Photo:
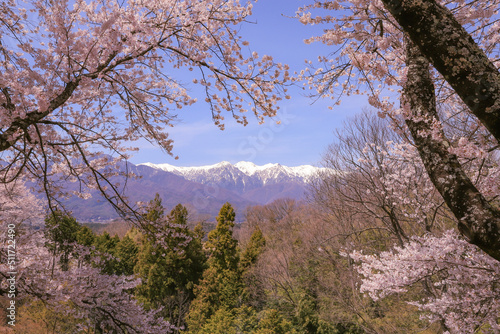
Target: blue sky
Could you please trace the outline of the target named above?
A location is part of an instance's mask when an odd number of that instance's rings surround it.
[[[282,120],[279,126],[270,118],[261,126],[254,117],[249,117],[249,124],[245,127],[234,122],[228,115],[225,122],[226,130],[221,131],[213,124],[208,106],[202,102],[197,103],[192,107],[180,110],[178,114],[178,124],[168,132],[174,141],[173,153],[179,157],[178,161],[145,141],[136,143],[140,149],[130,160],[134,163],[150,162],[155,163],[167,163],[178,166],[196,166],[214,164],[224,160],[233,163],[240,161],[251,161],[258,165],[277,163],[290,166],[306,164],[318,165],[324,151],[333,140],[333,131],[340,126],[347,116],[357,114],[368,103],[363,96],[356,96],[343,100],[341,105],[329,110],[330,100],[320,100],[315,102],[304,96],[304,92],[297,88],[290,90],[292,98],[280,104],[281,110],[275,120]],[[303,68],[305,59],[315,60],[319,55],[325,55],[329,53],[328,47],[318,43],[310,45],[303,44],[304,39],[320,33],[322,28],[305,26],[296,20],[285,16],[293,16],[303,1],[297,0],[261,0],[254,4],[253,15],[249,18],[255,24],[245,24],[240,31],[243,38],[250,42],[250,49],[262,55],[267,54],[272,55],[276,61],[289,64],[292,70],[299,70]]]

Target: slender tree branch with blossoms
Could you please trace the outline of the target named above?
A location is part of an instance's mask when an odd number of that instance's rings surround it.
[[[0,178],[3,184],[24,176],[36,180],[47,195],[51,208],[62,190],[58,181],[80,182],[83,188],[97,188],[117,209],[130,212],[134,210],[122,197],[121,188],[109,181],[110,176],[117,173],[111,166],[124,159],[132,148],[124,144],[143,138],[159,145],[165,152],[172,154],[172,142],[167,131],[175,117],[174,111],[195,103],[198,99],[190,94],[181,79],[175,77],[176,70],[183,67],[195,72],[193,82],[203,87],[215,124],[223,128],[224,113],[230,113],[240,123],[247,124],[246,110],[251,110],[261,122],[267,116],[273,116],[278,108],[276,104],[285,94],[284,84],[288,79],[288,66],[274,63],[271,56],[259,57],[256,52],[245,56],[244,46],[248,44],[239,37],[236,29],[251,13],[251,2],[244,5],[236,1],[213,1],[208,4],[197,1],[163,1],[157,2],[129,1],[125,4],[115,1],[94,2],[76,1],[21,1],[2,2],[0,25],[2,77],[0,81],[0,148],[2,163]],[[85,197],[85,190],[73,194]]]

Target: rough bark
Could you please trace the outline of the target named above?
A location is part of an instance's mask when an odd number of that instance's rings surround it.
[[[458,220],[458,227],[461,233],[472,243],[478,246],[491,256],[500,261],[500,211],[491,206],[465,173],[456,155],[449,152],[449,145],[442,128],[436,109],[435,88],[429,70],[429,61],[411,41],[407,40],[406,61],[408,69],[407,82],[403,89],[403,97],[402,101],[405,112],[405,119],[428,174],[433,183],[444,199],[446,203]]]
[[[386,8],[398,22],[414,44],[419,48],[422,53],[442,75],[464,102],[496,139],[500,142],[500,74],[498,70],[468,33],[459,23],[447,8],[438,4],[435,0],[382,0]]]

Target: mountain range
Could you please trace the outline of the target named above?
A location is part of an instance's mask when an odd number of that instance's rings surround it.
[[[135,165],[128,162],[126,168],[139,177],[126,180],[125,194],[131,202],[141,201],[145,202],[151,200],[157,192],[162,198],[162,202],[167,211],[180,202],[187,207],[191,215],[199,219],[213,220],[222,205],[226,202],[230,202],[236,209],[238,222],[244,220],[243,214],[246,207],[253,205],[266,204],[280,198],[304,199],[307,189],[307,185],[320,169],[309,165],[294,167],[289,167],[278,164],[269,164],[258,166],[250,162],[239,162],[234,165],[228,162],[221,162],[215,165],[192,167],[179,167],[167,164],[160,164],[146,163]],[[83,222],[96,221],[105,221],[117,218],[117,215],[108,203],[97,194],[93,194],[92,198],[85,200],[77,198],[70,199],[67,206],[78,220]],[[119,180],[123,185],[125,180]]]

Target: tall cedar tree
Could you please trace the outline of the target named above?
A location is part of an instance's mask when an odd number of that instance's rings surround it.
[[[134,268],[137,262],[138,252],[138,246],[127,233],[119,242],[116,247],[116,256],[119,260],[116,265],[115,270],[115,274],[120,275],[134,275]]]
[[[144,282],[136,288],[136,297],[149,309],[164,307],[162,314],[167,321],[179,328],[185,325],[185,318],[191,301],[194,297],[194,287],[199,281],[205,266],[206,258],[202,248],[202,242],[203,234],[193,232],[187,227],[188,212],[186,208],[180,204],[175,207],[165,219],[164,214],[164,209],[161,203],[161,199],[157,193],[154,199],[150,202],[149,209],[145,217],[156,226],[163,226],[159,223],[163,221],[164,232],[168,232],[163,244],[156,243],[152,234],[143,235],[139,251],[138,260],[134,270]]]
[[[262,232],[258,225],[254,230],[246,247],[242,255],[240,266],[243,270],[248,269],[251,265],[255,264],[259,256],[262,252],[265,246],[266,241]]]
[[[80,226],[74,217],[59,210],[57,210],[48,214],[45,219],[45,229],[44,233],[47,241],[45,245],[52,254],[53,258],[52,267],[52,273],[55,265],[55,258],[59,255],[59,262],[63,271],[67,271],[69,268],[69,259],[74,247],[72,244],[77,241],[77,236]]]
[[[94,241],[94,245],[97,255],[98,256],[94,259],[98,262],[94,264],[101,269],[101,273],[109,275],[116,274],[118,263],[117,255],[116,253],[118,244],[120,243],[120,238],[116,235],[112,237],[106,230],[100,235],[96,236]]]
[[[240,263],[240,267],[242,271],[242,277],[244,284],[244,300],[245,304],[250,306],[257,310],[262,310],[266,303],[266,292],[262,280],[259,276],[258,272],[253,267],[257,262],[258,258],[265,248],[266,241],[261,229],[257,226],[256,226],[245,249],[242,253]]]
[[[216,219],[218,223],[215,229],[208,234],[208,240],[204,246],[210,251],[210,256],[208,261],[209,267],[203,274],[203,278],[195,289],[195,298],[191,305],[187,322],[189,331],[193,333],[200,332],[211,317],[219,310],[225,310],[229,311],[235,309],[240,306],[243,289],[242,276],[239,264],[239,258],[237,242],[233,237],[233,232],[235,213],[232,207],[229,203],[225,203],[222,207]]]

